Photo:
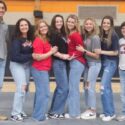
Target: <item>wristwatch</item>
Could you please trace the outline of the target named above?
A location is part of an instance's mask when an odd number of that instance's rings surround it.
[[[85,50],[84,53],[85,54],[88,52]]]

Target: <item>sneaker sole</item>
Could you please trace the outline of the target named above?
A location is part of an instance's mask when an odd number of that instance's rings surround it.
[[[95,115],[94,117],[81,117],[81,119],[87,120],[92,119],[96,119]]]

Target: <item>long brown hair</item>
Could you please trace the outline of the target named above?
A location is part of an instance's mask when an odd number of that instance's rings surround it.
[[[100,35],[101,41],[106,43],[108,47],[110,47],[112,43],[112,35],[114,31],[114,22],[112,17],[110,16],[106,16],[102,19],[101,26],[101,30]],[[102,27],[104,19],[109,19],[110,21],[110,29],[108,35],[107,33],[107,37],[106,34],[103,28]]]
[[[65,28],[64,23],[64,19],[62,15],[56,14],[58,15],[56,15],[52,18],[51,25],[50,30],[51,28],[51,34],[54,34],[52,33],[57,34],[61,34],[62,36],[66,36]],[[59,17],[62,19],[63,23],[61,30],[60,28],[61,32],[59,33],[56,28],[56,27],[55,23],[56,25],[56,18]]]

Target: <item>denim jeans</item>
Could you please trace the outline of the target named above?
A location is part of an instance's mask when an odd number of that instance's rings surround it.
[[[121,86],[121,94],[122,108],[122,112],[124,116],[125,114],[125,70],[123,70],[119,69],[120,82]]]
[[[31,70],[32,75],[35,83],[35,87],[36,91],[35,90],[34,107],[32,116],[34,120],[35,119],[39,121],[41,121],[45,120],[46,116],[44,115],[47,113],[48,105],[49,98],[50,94],[49,83],[49,76],[48,71],[40,71],[32,67]]]
[[[113,95],[111,84],[111,81],[113,76],[115,72],[117,67],[117,63],[116,60],[110,60],[108,59],[103,62],[102,63],[102,73],[103,71],[101,82],[101,99],[103,108],[103,112],[105,115],[106,116],[111,116],[115,114],[115,110],[114,106]]]
[[[72,117],[76,117],[76,116],[80,115],[81,111],[80,113],[80,94],[79,89],[80,79],[85,67],[84,64],[83,64],[77,60],[75,59],[74,59],[70,61],[70,65],[69,78],[69,90],[68,101],[68,105],[69,115]]]
[[[68,93],[68,87],[69,89],[67,74],[66,66],[66,62],[60,60],[56,60],[56,58],[53,63],[53,69],[56,81],[56,87],[53,97],[51,107],[49,112],[53,114],[55,113],[58,114],[63,114],[64,112],[65,104],[67,99]]]
[[[3,83],[5,71],[6,60],[0,58],[0,91],[3,85]]]
[[[13,78],[16,84],[16,91],[14,97],[13,107],[12,112],[11,114],[13,115],[17,115],[25,111],[23,111],[23,106],[24,104],[26,91],[24,89],[23,91],[23,86],[26,85],[30,84],[29,83],[30,75],[30,65],[31,67],[30,63],[22,64],[14,62],[10,62],[10,70]]]
[[[84,73],[86,74],[84,78],[85,82],[84,85],[84,89],[85,101],[87,108],[96,109],[96,90],[95,92],[96,81],[100,71],[101,67],[101,62],[88,62],[88,64],[86,68],[85,69]]]

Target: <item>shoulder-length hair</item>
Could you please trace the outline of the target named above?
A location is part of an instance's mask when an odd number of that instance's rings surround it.
[[[125,25],[125,21],[121,23],[120,28],[121,30]]]
[[[27,39],[31,41],[33,41],[34,37],[34,31],[32,26],[30,22],[25,18],[20,18],[17,22],[15,28],[15,32],[13,37],[16,38],[21,38],[22,36],[22,34],[20,30],[20,25],[21,21],[26,21],[28,25],[29,29],[27,33]]]
[[[37,22],[37,23],[35,27],[35,37],[38,37],[43,40],[44,39],[41,33],[40,32],[40,24],[43,23],[48,27],[48,32],[46,36],[46,39],[49,40],[49,26],[45,20],[41,19]]]
[[[89,17],[85,19],[83,23],[83,27],[82,31],[83,35],[87,36],[85,37],[90,37],[94,35],[99,35],[99,27],[98,27],[96,22],[94,18]],[[91,33],[88,32],[85,28],[85,24],[88,20],[92,21],[93,25],[93,29]]]
[[[64,23],[64,19],[62,15],[56,14],[58,15],[55,15],[52,19],[50,28],[51,30],[52,31],[49,33],[53,34],[51,33],[59,34],[63,36],[66,36],[65,28]],[[58,33],[55,23],[56,25],[56,18],[59,17],[61,18],[63,22],[63,26],[62,26],[60,34],[59,31]]]
[[[70,18],[74,19],[75,23],[74,26],[75,24],[74,30],[77,30],[75,31],[80,32],[80,29],[78,17],[75,15],[72,14],[68,16],[66,20],[66,33],[69,34],[70,32],[67,26],[68,19]]]
[[[110,47],[112,43],[112,35],[114,31],[114,21],[112,17],[110,16],[106,16],[104,17],[103,18],[101,24],[101,30],[100,35],[101,41],[106,43],[108,47]],[[111,26],[109,31],[106,37],[106,34],[103,28],[102,27],[104,19],[106,19],[110,20],[110,26]]]

